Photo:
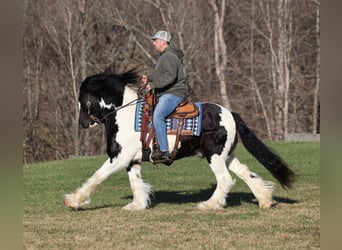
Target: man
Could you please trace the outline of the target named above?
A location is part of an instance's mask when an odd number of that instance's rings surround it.
[[[160,54],[153,72],[150,76],[142,75],[142,81],[146,84],[148,92],[151,88],[155,92],[157,99],[157,103],[153,115],[153,123],[155,130],[155,132],[159,146],[160,154],[157,152],[153,152],[152,157],[154,160],[158,160],[159,162],[168,161],[170,158],[166,127],[166,119],[184,99],[186,95],[186,88],[185,77],[180,59],[183,54],[181,50],[170,45],[171,39],[171,35],[165,31],[158,31],[154,36],[149,38],[153,41],[154,50]]]

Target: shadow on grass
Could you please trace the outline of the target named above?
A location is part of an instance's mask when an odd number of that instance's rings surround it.
[[[162,203],[175,204],[194,203],[198,203],[209,199],[215,190],[216,186],[212,184],[212,188],[204,189],[195,192],[189,191],[157,191],[154,193],[154,197],[152,197],[152,207],[156,206]],[[258,204],[253,194],[245,192],[230,192],[227,198],[228,207],[239,206],[243,203],[249,203],[254,204],[258,207]],[[275,196],[274,195],[274,199],[277,203],[281,203],[292,204],[299,202],[296,200]],[[131,196],[122,197],[127,200],[134,198]]]
[[[156,191],[153,196],[152,201],[151,208],[155,207],[162,203],[171,204],[197,203],[204,201],[210,198],[213,193],[215,189],[214,184],[211,188],[205,189],[200,190],[195,192],[187,191]],[[253,194],[245,192],[231,192],[228,196],[227,201],[228,207],[240,206],[243,203],[249,203],[258,206],[258,204]],[[118,206],[114,204],[102,204],[104,205],[86,208],[78,209],[78,211],[85,211],[109,208]],[[298,203],[299,201],[291,199],[275,196],[274,199],[278,204],[280,203],[291,204]],[[124,196],[123,199],[130,200],[134,198],[130,195],[128,196]]]
[[[118,206],[114,204],[102,204],[104,205],[97,206],[93,206],[75,209],[71,209],[69,210],[81,212],[84,211],[89,211],[102,209],[109,208],[113,208]]]

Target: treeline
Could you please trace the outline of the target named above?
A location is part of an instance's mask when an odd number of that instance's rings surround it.
[[[261,138],[273,140],[287,139],[288,133],[319,133],[320,59],[319,0],[252,0],[246,1],[212,0],[175,0],[171,1],[159,0],[105,0],[97,1],[75,0],[24,0],[23,59],[24,98],[23,117],[24,136],[23,141],[25,163],[66,158],[73,156],[105,154],[105,147],[103,129],[99,126],[91,130],[80,130],[78,124],[78,91],[80,84],[87,76],[108,70],[119,73],[137,66],[140,73],[145,73],[153,69],[157,56],[148,37],[158,30],[163,29],[170,31],[173,37],[172,43],[184,51],[183,61],[187,76],[188,89],[192,99],[219,103],[234,111],[239,112]]]

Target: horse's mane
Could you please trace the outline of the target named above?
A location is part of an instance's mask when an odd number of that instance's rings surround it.
[[[123,91],[125,85],[131,83],[136,83],[139,77],[136,67],[130,70],[120,74],[111,73],[107,72],[93,75],[86,78],[82,83],[80,89],[80,94],[87,92],[95,93],[104,92],[111,93],[109,92],[116,91],[122,89]]]

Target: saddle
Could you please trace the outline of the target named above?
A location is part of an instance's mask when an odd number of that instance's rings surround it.
[[[188,96],[184,98],[184,99],[178,106],[173,113],[172,113],[166,118],[177,118],[175,119],[184,118],[191,118],[195,117],[199,115],[199,111],[196,105],[190,100]],[[155,95],[151,91],[146,93],[143,97],[145,102],[148,106],[149,108],[153,108],[155,107],[157,103]]]
[[[148,124],[152,124],[154,107],[157,105],[156,98],[153,92],[150,91],[141,96],[144,101],[143,116],[142,116],[140,140],[142,144],[142,161],[149,161],[149,157],[151,153],[151,150],[149,146],[153,139],[152,149],[153,147],[154,154],[160,154],[159,146],[155,134],[154,127]],[[168,134],[176,135],[175,143],[173,149],[171,153],[171,158],[169,162],[162,162],[167,165],[171,165],[175,159],[178,150],[177,150],[181,135],[190,135],[189,132],[182,130],[184,119],[192,118],[199,115],[199,110],[195,103],[191,102],[187,96],[178,106],[173,113],[170,114],[167,118],[177,119],[177,124],[176,129],[168,130]],[[157,162],[153,160],[155,165]]]
[[[183,118],[191,118],[195,117],[199,115],[199,111],[196,105],[187,98],[185,98],[182,103],[180,103],[173,113],[172,113],[167,117],[170,118],[174,118],[178,119]]]

